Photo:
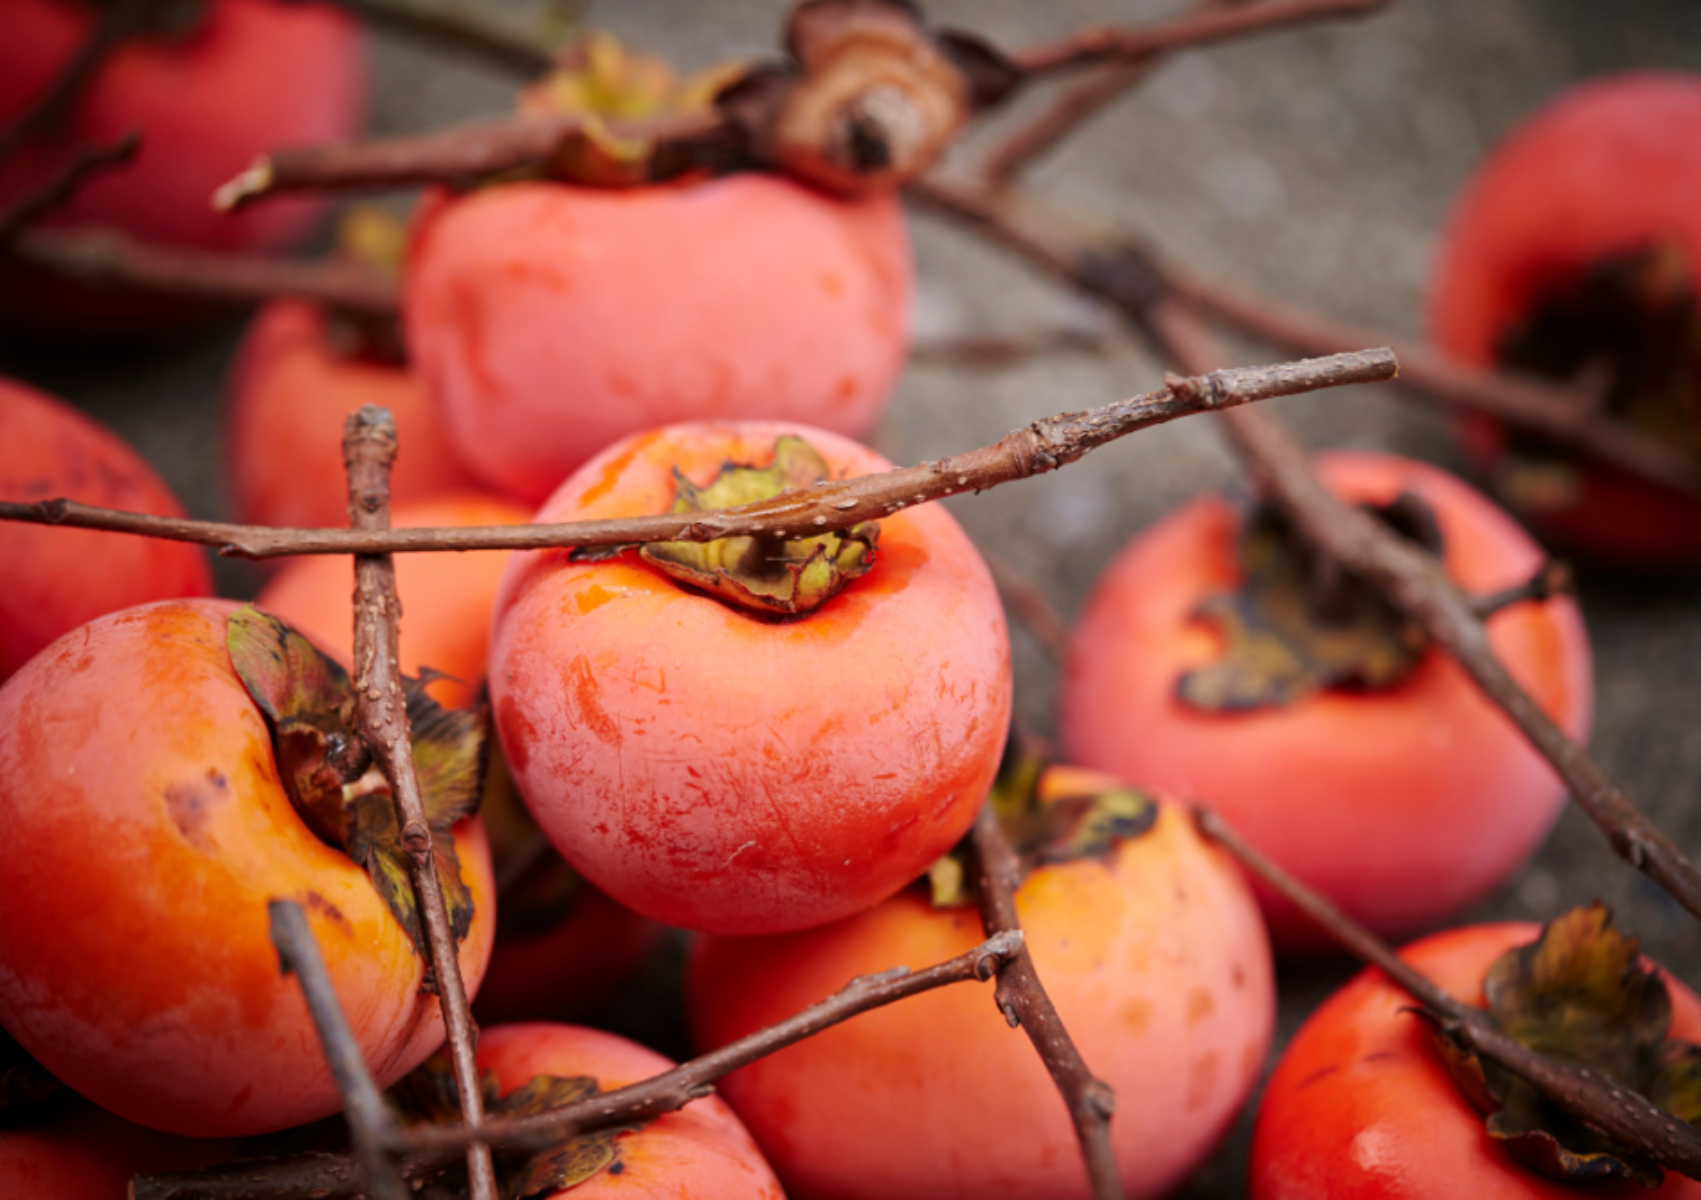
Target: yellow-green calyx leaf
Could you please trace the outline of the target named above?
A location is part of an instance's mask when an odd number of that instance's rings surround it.
[[[377,767],[355,753],[354,700],[347,672],[280,619],[246,605],[227,619],[227,647],[236,673],[268,722],[281,781],[295,808],[316,835],[363,867],[421,957],[427,958],[425,939],[389,783]],[[465,938],[473,916],[473,900],[462,876],[451,831],[454,824],[477,810],[483,776],[489,724],[484,713],[441,708],[424,691],[425,678],[403,680],[415,761],[436,867],[456,938]]]
[[[665,60],[656,55],[628,50],[612,33],[600,30],[585,31],[562,51],[559,67],[520,96],[522,112],[584,117],[580,131],[563,142],[549,168],[550,176],[564,181],[597,186],[627,186],[673,175],[681,164],[665,161],[657,142],[647,137],[622,136],[617,130],[619,122],[639,122],[671,115],[687,115],[709,111],[719,90],[744,71],[743,64],[719,64],[682,79]]]
[[[1385,689],[1400,683],[1421,658],[1428,643],[1423,631],[1371,587],[1355,577],[1325,570],[1279,512],[1262,506],[1246,518],[1237,551],[1243,579],[1240,589],[1207,597],[1194,616],[1218,627],[1225,641],[1223,658],[1181,675],[1176,695],[1186,705],[1208,712],[1236,712],[1291,704],[1315,691],[1327,688]],[[1417,497],[1409,495],[1371,513],[1432,549],[1439,549],[1439,534],[1432,515]]]
[[[800,616],[815,610],[874,565],[879,524],[866,521],[847,530],[788,540],[775,537],[730,537],[702,543],[681,541],[650,543],[641,548],[641,558],[668,575],[738,607],[775,616]],[[762,467],[726,463],[711,484],[699,489],[675,469],[676,496],[670,513],[701,512],[750,504],[824,481],[829,476],[826,461],[803,439],[789,435],[776,441],[772,464]]]
[[[1671,1008],[1667,987],[1658,973],[1642,968],[1636,940],[1613,929],[1610,910],[1598,903],[1570,911],[1546,926],[1537,942],[1507,952],[1491,966],[1483,982],[1490,1013],[1503,1032],[1542,1053],[1592,1069],[1691,1123],[1701,1119],[1701,1048],[1669,1039]],[[1488,1115],[1487,1131],[1532,1170],[1559,1180],[1635,1179],[1649,1187],[1658,1186],[1664,1176],[1658,1165],[1614,1143],[1550,1102],[1525,1080],[1475,1055],[1438,1031],[1443,1056],[1469,1098]]]
[[[522,1200],[571,1188],[606,1170],[621,1172],[616,1137],[644,1124],[600,1130],[536,1149],[520,1148],[498,1149],[494,1156],[502,1200]],[[462,1119],[451,1064],[445,1052],[438,1051],[391,1089],[387,1097],[408,1124],[450,1125]],[[539,1115],[600,1093],[601,1087],[595,1077],[539,1075],[503,1096],[495,1075],[486,1069],[479,1081],[487,1113],[500,1118]],[[466,1195],[464,1162],[446,1168],[435,1182],[454,1195]]]

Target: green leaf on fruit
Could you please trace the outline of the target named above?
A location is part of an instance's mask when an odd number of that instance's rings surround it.
[[[1217,627],[1225,644],[1222,659],[1183,674],[1176,690],[1180,701],[1203,712],[1226,713],[1287,706],[1319,690],[1330,688],[1387,689],[1399,684],[1420,661],[1428,645],[1424,632],[1367,583],[1324,562],[1295,534],[1286,518],[1270,506],[1259,506],[1244,521],[1236,551],[1243,581],[1239,589],[1210,596],[1195,610],[1195,617]],[[1407,494],[1387,506],[1368,509],[1396,531],[1439,553],[1440,537],[1432,512],[1417,497]]]
[[[1599,903],[1573,910],[1547,925],[1536,942],[1507,952],[1491,966],[1483,982],[1489,1013],[1501,1031],[1543,1054],[1592,1069],[1690,1123],[1701,1119],[1701,1049],[1669,1038],[1672,1005],[1662,976],[1642,966],[1636,940],[1614,929],[1610,910]],[[1651,1188],[1664,1177],[1659,1165],[1613,1142],[1552,1103],[1526,1080],[1467,1050],[1438,1027],[1434,1029],[1445,1061],[1467,1096],[1487,1117],[1487,1131],[1530,1169],[1559,1180],[1634,1179]]]
[[[846,530],[799,538],[760,536],[723,538],[705,542],[677,541],[650,543],[640,549],[642,559],[665,574],[741,609],[777,617],[799,617],[815,610],[874,565],[879,524],[870,520]],[[712,483],[699,488],[675,468],[675,497],[670,513],[704,512],[756,503],[827,480],[829,466],[816,450],[800,437],[788,436],[776,440],[773,461],[766,467],[725,463]]]
[[[568,1189],[591,1178],[618,1162],[617,1136],[643,1126],[644,1121],[573,1137],[538,1149],[497,1149],[494,1154],[502,1200],[520,1200]],[[461,1114],[452,1066],[446,1054],[440,1050],[388,1091],[389,1099],[406,1124],[458,1124]],[[486,1070],[479,1076],[486,1113],[494,1117],[514,1118],[540,1115],[601,1093],[595,1077],[538,1075],[503,1096],[494,1073]],[[464,1164],[447,1168],[439,1180],[454,1194],[464,1194]]]
[[[405,847],[389,781],[363,752],[354,725],[354,698],[348,674],[284,621],[246,605],[227,619],[227,646],[235,671],[269,723],[280,779],[297,812],[322,841],[340,850],[363,869],[423,960],[429,960],[427,941],[411,877],[411,859]],[[462,874],[452,834],[453,825],[476,811],[482,788],[489,732],[486,712],[441,708],[424,690],[434,674],[427,672],[419,679],[403,679],[413,752],[424,811],[432,834],[433,859],[456,939],[464,938],[470,928],[475,906]],[[427,990],[434,984],[428,971]]]

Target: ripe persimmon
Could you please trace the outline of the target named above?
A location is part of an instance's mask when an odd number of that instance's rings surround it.
[[[437,414],[416,377],[402,365],[342,353],[333,345],[325,313],[303,301],[277,300],[263,307],[249,326],[230,377],[225,406],[226,487],[235,519],[242,522],[285,527],[330,527],[347,525],[347,486],[342,455],[343,420],[367,403],[389,409],[396,422],[400,450],[392,476],[391,501],[403,503],[474,486],[471,475],[462,467]]]
[[[383,1085],[394,1081],[431,1052],[444,1037],[436,996],[421,993],[425,962],[367,872],[314,831],[286,791],[266,714],[238,673],[229,642],[239,615],[228,602],[168,601],[132,608],[84,625],[37,656],[0,690],[0,905],[0,1020],[30,1054],[72,1088],[126,1119],[171,1132],[227,1137],[281,1128],[328,1115],[341,1105],[295,980],[282,975],[269,934],[268,901],[282,897],[302,904],[366,1061]],[[494,929],[490,865],[482,828],[473,820],[456,827],[457,882],[472,905],[458,955],[470,991],[477,988]]]
[[[0,561],[4,561],[6,586],[0,590],[0,682],[59,636],[99,616],[151,600],[209,595],[212,583],[204,552],[197,546],[124,534],[64,529],[8,522],[0,524]],[[24,503],[63,497],[93,506],[179,517],[184,513],[176,498],[140,456],[112,432],[64,403],[23,384],[0,378],[0,499]]]
[[[895,197],[839,200],[775,176],[749,173],[709,181],[609,190],[542,182],[488,188],[436,206],[420,219],[406,273],[404,303],[408,348],[469,466],[490,486],[539,502],[592,455],[630,433],[676,421],[760,418],[799,422],[853,436],[865,434],[882,411],[906,355],[912,272],[903,216]]]
[[[1109,1131],[1126,1197],[1152,1197],[1168,1192],[1212,1151],[1259,1077],[1275,1019],[1271,955],[1256,905],[1233,863],[1198,834],[1185,809],[1147,799],[1145,830],[1089,857],[1037,867],[1014,895],[1033,963],[1088,1068],[1115,1089],[1117,1109]],[[1073,1126],[1051,1078],[1025,1037],[1009,1028],[986,989],[966,985],[940,989],[859,1016],[739,1070],[719,1084],[794,1197],[879,1198],[958,1196],[1086,1197],[1091,1194]],[[920,885],[837,924],[771,938],[699,938],[688,968],[687,998],[694,1039],[706,1051],[746,1035],[831,994],[852,977],[943,960],[967,951],[984,936],[974,907],[936,908]],[[1043,800],[1056,801],[1115,786],[1103,776],[1053,767],[1038,785]]]
[[[1208,496],[1171,514],[1138,537],[1102,575],[1078,623],[1062,689],[1060,731],[1065,750],[1079,762],[1216,809],[1254,845],[1372,929],[1388,935],[1411,931],[1465,906],[1510,876],[1537,847],[1564,804],[1564,789],[1548,764],[1448,655],[1433,646],[1412,652],[1403,622],[1390,629],[1394,653],[1411,653],[1406,674],[1383,684],[1320,687],[1275,703],[1207,711],[1180,695],[1183,677],[1224,660],[1239,636],[1200,618],[1208,599],[1219,620],[1251,573],[1243,566],[1247,515],[1224,499]],[[1336,494],[1351,502],[1385,505],[1410,492],[1428,505],[1441,534],[1443,567],[1456,585],[1487,595],[1527,581],[1543,563],[1543,553],[1509,517],[1474,490],[1436,467],[1384,454],[1336,452],[1317,456],[1317,470]],[[1592,707],[1592,659],[1576,602],[1562,596],[1514,606],[1488,619],[1488,643],[1534,700],[1575,738],[1587,737]],[[1277,947],[1309,950],[1323,943],[1294,906],[1259,888]]]
[[[940,507],[926,504],[882,518],[871,566],[813,612],[787,619],[737,609],[637,558],[574,562],[568,551],[517,552],[498,598],[492,634],[490,681],[497,728],[519,792],[562,855],[594,884],[634,910],[669,924],[719,932],[775,932],[818,924],[860,910],[903,887],[965,832],[996,771],[1012,704],[1009,646],[1002,610],[986,566],[955,520]],[[605,450],[573,476],[537,515],[544,522],[664,513],[677,496],[701,490],[727,464],[773,464],[783,435],[802,434],[835,478],[887,469],[875,453],[831,433],[765,422],[678,425],[635,436]],[[749,546],[764,565],[795,542]]]
[[[428,669],[445,677],[427,683],[432,696],[446,706],[464,708],[474,704],[486,673],[491,612],[509,555],[505,550],[405,554],[394,557],[397,587],[402,606],[400,650],[402,671],[413,675]],[[288,563],[256,597],[257,606],[282,618],[344,664],[351,662],[353,630],[353,566],[345,556],[308,556]],[[394,527],[493,526],[525,523],[531,512],[513,502],[465,491],[397,505],[391,514]]]

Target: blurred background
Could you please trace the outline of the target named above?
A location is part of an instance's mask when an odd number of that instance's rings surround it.
[[[1566,85],[1604,73],[1653,67],[1701,71],[1701,5],[1685,0],[1608,5],[1589,0],[1405,0],[1381,14],[1182,54],[1031,172],[1039,194],[1089,222],[1131,231],[1177,262],[1405,336],[1422,333],[1425,278],[1451,199],[1487,146]],[[1042,415],[1114,401],[1158,386],[1162,369],[1098,310],[960,230],[920,213],[911,222],[919,281],[916,339],[1066,327],[1107,337],[1107,352],[1056,355],[995,371],[912,364],[874,443],[901,464],[984,445]],[[1692,856],[1701,848],[1701,577],[1637,577],[1583,568],[1578,589],[1596,654],[1597,710],[1593,748],[1609,773]],[[976,539],[1017,566],[1071,619],[1107,562],[1149,523],[1196,494],[1231,482],[1234,464],[1209,419],[1190,419],[1132,438],[1052,475],[948,503]],[[237,317],[128,348],[39,344],[15,333],[0,335],[0,370],[67,398],[115,428],[150,458],[195,516],[224,516],[218,431],[225,374],[244,321]],[[1693,986],[1701,986],[1701,927],[1614,856],[1586,818],[1569,810],[1533,864],[1468,918],[1547,918],[1572,905],[1604,898],[1651,953]],[[388,34],[371,37],[370,130],[381,135],[420,130],[508,108],[516,82],[474,61]],[[592,9],[586,19],[687,68],[772,50],[787,5],[781,0],[694,4],[625,0]],[[1463,472],[1464,464],[1438,412],[1384,390],[1356,389],[1277,402],[1311,444],[1395,450]],[[1159,0],[957,1],[926,6],[935,23],[976,29],[1006,48],[1058,37],[1083,23],[1155,20],[1177,7]],[[1036,730],[1051,731],[1056,665],[1019,624],[1014,632],[1020,709]],[[1282,968],[1282,1038],[1349,972],[1346,967]],[[1183,1195],[1240,1196],[1246,1122]],[[240,563],[219,566],[226,594],[251,595],[259,577]],[[1276,357],[1254,347],[1237,348],[1248,363]]]

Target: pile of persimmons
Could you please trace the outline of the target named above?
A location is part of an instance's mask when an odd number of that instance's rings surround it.
[[[1248,490],[1198,498],[1148,527],[1101,573],[1060,671],[1054,763],[1015,736],[1011,630],[984,555],[943,505],[902,506],[844,530],[625,547],[397,554],[408,708],[492,1102],[544,1075],[621,1087],[669,1066],[655,1050],[567,1020],[618,1004],[673,929],[690,932],[683,1000],[692,1044],[707,1052],[794,1014],[860,975],[951,959],[984,939],[958,844],[990,801],[1029,870],[1016,898],[1032,961],[1091,1070],[1116,1090],[1112,1143],[1127,1196],[1165,1195],[1211,1157],[1267,1072],[1277,1016],[1275,957],[1328,950],[1293,903],[1250,883],[1189,819],[1196,800],[1378,935],[1432,931],[1513,878],[1547,836],[1566,799],[1549,766],[1454,664],[1359,582],[1332,582],[1282,517]],[[0,1196],[118,1198],[132,1176],[338,1143],[339,1096],[296,982],[280,973],[266,906],[281,897],[303,906],[367,1066],[418,1117],[444,1031],[383,773],[329,769],[353,738],[351,565],[342,554],[283,559],[249,600],[216,597],[204,547],[127,534],[0,522],[0,1121]],[[222,449],[233,521],[297,529],[348,524],[342,422],[368,404],[395,416],[394,525],[490,527],[715,510],[892,467],[868,446],[909,356],[917,289],[904,208],[892,193],[843,198],[773,171],[745,169],[609,187],[531,177],[427,190],[403,226],[351,211],[339,250],[397,274],[400,316],[390,324],[295,298],[256,311],[227,377]],[[1646,71],[1579,85],[1511,131],[1457,198],[1429,284],[1429,334],[1447,355],[1594,390],[1604,412],[1701,457],[1701,76]],[[507,1194],[877,1197],[1088,1195],[1075,1129],[1041,1060],[973,984],[920,995],[833,1027],[726,1077],[716,1095],[606,1140],[590,1168],[556,1178],[500,1157]],[[140,129],[135,163],[89,181],[42,228],[110,227],[149,244],[214,252],[287,250],[327,216],[317,198],[215,214],[207,198],[263,153],[355,135],[366,81],[358,28],[341,10],[277,0],[169,5],[102,60],[64,114],[0,158],[0,206],[82,146]],[[1251,1150],[1253,1197],[1570,1196],[1651,1176],[1595,1145],[1543,1175],[1524,1141],[1489,1129],[1393,986],[1367,973],[1316,1011],[1269,1077]],[[1366,450],[1318,456],[1327,486],[1428,546],[1466,591],[1488,597],[1529,580],[1552,549],[1611,566],[1671,572],[1701,560],[1701,503],[1478,418],[1460,429],[1465,453],[1501,503],[1433,465]],[[1552,926],[1485,925],[1432,935],[1411,956],[1458,996],[1509,1014],[1552,973],[1619,988],[1581,1007],[1689,1119],[1700,1115],[1701,1000],[1645,962],[1596,907]],[[0,379],[0,501],[64,498],[123,512],[182,515],[178,499],[118,435],[23,379]],[[69,281],[0,257],[0,311],[14,336],[77,345],[192,337],[204,311],[181,300]],[[1491,647],[1573,738],[1589,735],[1594,677],[1578,604],[1562,596],[1511,604],[1488,618]],[[521,104],[633,116],[703,102],[713,91],[600,34],[582,34]],[[103,7],[78,0],[0,0],[0,128],[54,84]],[[1670,1174],[1659,1195],[1701,1195],[1701,1185]]]

